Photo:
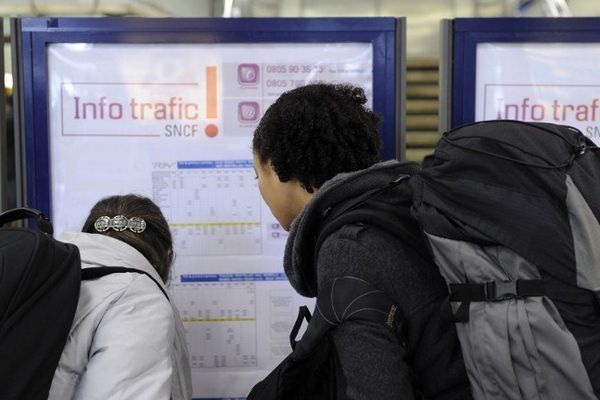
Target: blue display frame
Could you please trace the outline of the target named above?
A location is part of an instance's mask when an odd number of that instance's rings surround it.
[[[451,81],[450,129],[475,121],[476,59],[477,44],[498,42],[507,43],[521,43],[525,42],[544,43],[562,42],[567,43],[578,43],[600,42],[600,18],[460,18],[452,21],[451,68]]]
[[[25,150],[26,201],[28,206],[39,209],[47,215],[51,216],[51,187],[49,146],[48,83],[47,45],[53,43],[241,43],[320,42],[324,43],[349,42],[368,42],[373,44],[373,110],[384,117],[380,130],[383,142],[382,159],[401,158],[404,152],[404,118],[402,114],[404,90],[405,51],[404,47],[405,18],[248,18],[232,19],[210,18],[177,18],[161,19],[129,18],[23,18],[16,21],[14,34],[18,35],[19,49],[13,49],[13,54],[20,55],[19,63],[22,82],[20,81],[22,134],[24,138]]]

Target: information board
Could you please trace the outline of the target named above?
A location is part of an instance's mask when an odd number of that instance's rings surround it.
[[[446,68],[452,68],[450,89],[452,93],[450,110],[452,127],[474,121],[496,119],[512,119],[539,122],[548,122],[574,126],[600,145],[600,98],[597,93],[600,86],[600,80],[597,76],[597,58],[600,54],[600,18],[535,18],[511,19],[499,18],[495,19],[456,19],[451,24],[451,59],[445,63]]]
[[[146,36],[146,31],[124,41],[119,26],[108,25],[115,36],[66,32],[55,38],[47,31],[43,49],[36,44],[35,32],[24,38],[24,46],[29,39],[34,56],[22,64],[32,66],[31,74],[24,73],[24,102],[34,106],[28,131],[27,112],[24,119],[27,150],[28,199],[31,206],[49,209],[58,235],[65,230],[80,230],[88,211],[99,198],[114,194],[137,193],[152,198],[165,214],[174,236],[176,260],[170,289],[184,321],[191,358],[194,399],[241,398],[290,352],[289,334],[299,306],[313,302],[295,294],[283,272],[282,257],[287,235],[261,199],[252,166],[251,136],[265,110],[284,91],[315,82],[348,83],[365,88],[371,108],[395,103],[396,90],[384,91],[374,72],[388,68],[379,56],[391,50],[385,41],[330,35],[311,36],[311,29],[326,26],[341,27],[340,20],[318,20],[301,35],[282,41],[239,42],[243,35],[223,41],[202,42],[198,37],[157,43],[139,39]],[[178,25],[176,21],[163,21],[162,29]],[[379,19],[388,29],[395,20]],[[144,21],[134,21],[140,32]],[[392,95],[383,101],[376,96]],[[29,25],[38,26],[37,20],[31,20]],[[351,19],[350,27],[361,21]],[[395,60],[391,53],[384,60]]]

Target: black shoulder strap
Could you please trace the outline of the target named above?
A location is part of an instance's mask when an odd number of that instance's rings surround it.
[[[422,248],[422,240],[418,234],[418,231],[412,231],[404,224],[389,218],[399,212],[393,206],[382,202],[372,201],[364,204],[359,208],[353,209],[330,220],[326,220],[319,233],[315,248],[315,255],[316,257],[323,243],[328,236],[343,226],[354,223],[364,223],[376,227],[385,231],[394,236],[404,239],[416,249]],[[404,219],[413,223],[412,218],[408,214]]]
[[[401,174],[384,187],[371,190],[366,192],[360,196],[357,197],[350,202],[344,206],[336,210],[331,212],[330,214],[335,214],[328,217],[334,219],[338,216],[351,210],[359,207],[365,203],[381,195],[382,194],[391,190],[406,180],[410,179],[410,175],[405,174]]]
[[[101,277],[115,273],[138,273],[143,274],[149,277],[155,283],[165,296],[168,300],[170,298],[165,291],[160,283],[148,273],[144,271],[132,268],[120,267],[93,267],[82,269],[81,274],[81,280],[92,280],[97,279]]]
[[[410,177],[406,175],[401,175],[385,187],[367,193],[351,201],[347,204],[343,204],[337,209],[333,209],[326,215],[316,240],[315,251],[315,263],[322,245],[328,236],[343,226],[354,223],[363,223],[376,227],[404,240],[415,250],[428,257],[428,254],[424,246],[422,237],[414,219],[407,208],[405,213],[398,207],[377,199],[380,195],[392,189]]]

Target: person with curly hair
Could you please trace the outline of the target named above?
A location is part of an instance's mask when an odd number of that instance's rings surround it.
[[[447,295],[446,286],[431,258],[399,237],[377,226],[364,222],[347,224],[327,235],[316,254],[317,238],[328,213],[369,191],[384,187],[397,176],[417,172],[418,165],[393,161],[379,162],[380,141],[378,133],[379,117],[365,106],[367,100],[363,89],[347,85],[316,84],[298,88],[282,94],[266,112],[254,133],[253,142],[254,165],[261,195],[282,227],[289,231],[284,257],[284,270],[291,284],[300,295],[316,297],[320,288],[337,278],[351,276],[365,281],[388,295],[400,309],[406,331],[405,340],[395,333],[373,323],[359,320],[347,320],[335,327],[331,334],[345,381],[345,398],[356,400],[376,399],[380,400],[425,398],[438,400],[471,399],[471,393],[454,324],[441,318],[440,307]],[[397,207],[398,212],[407,212],[408,207]],[[396,215],[390,215],[390,223],[396,220]]]

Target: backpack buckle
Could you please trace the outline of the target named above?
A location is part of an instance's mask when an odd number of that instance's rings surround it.
[[[575,149],[576,155],[579,156],[583,155],[586,152],[587,148],[586,142],[583,136],[580,136],[578,142],[578,144]]]
[[[486,301],[497,302],[516,298],[518,297],[517,286],[517,281],[509,281],[501,282],[491,281],[485,283],[484,288],[485,297]]]

